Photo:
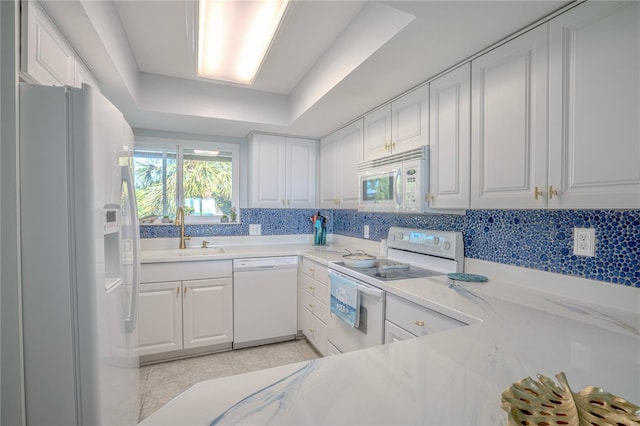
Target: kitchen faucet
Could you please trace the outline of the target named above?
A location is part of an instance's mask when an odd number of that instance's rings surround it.
[[[184,221],[184,212],[183,207],[179,207],[177,208],[176,219],[176,226],[180,226],[180,243],[179,248],[181,249],[185,249],[186,247],[186,240],[190,240],[190,236],[185,236]]]

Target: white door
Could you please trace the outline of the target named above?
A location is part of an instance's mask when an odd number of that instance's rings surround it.
[[[392,110],[392,126],[391,153],[397,153],[402,152],[417,148],[421,146],[429,144],[429,85],[427,84],[411,92],[392,102],[391,108]]]
[[[319,208],[336,208],[338,204],[338,176],[339,172],[337,148],[338,139],[337,132],[322,139],[320,143],[320,165],[319,172],[320,176],[319,189]]]
[[[391,153],[391,104],[387,104],[364,116],[364,159],[365,161],[383,157]]]
[[[223,343],[233,342],[233,309],[232,278],[219,278],[187,281],[183,281],[183,345],[184,349]]]
[[[430,139],[429,143],[430,157],[429,208],[470,208],[470,152],[471,146],[470,125],[471,103],[470,80],[470,62],[430,82]]]
[[[316,203],[316,174],[317,140],[293,138],[286,137],[286,168],[285,179],[286,183],[285,200],[286,207],[297,208],[314,208]]]
[[[640,2],[587,2],[553,19],[550,24],[550,99],[549,184],[556,193],[549,196],[549,208],[629,208],[636,209],[640,207],[640,128],[638,124],[640,113]]]
[[[536,187],[543,192],[546,185],[547,143],[547,25],[542,25],[472,61],[472,115],[471,208],[546,208],[546,198],[535,194]]]
[[[138,318],[138,354],[143,355],[159,353],[182,349],[182,283],[176,282],[152,283],[141,284]]]
[[[250,154],[251,158],[250,168],[250,179],[249,186],[251,207],[260,208],[281,208],[286,207],[285,186],[286,155],[285,146],[285,138],[281,136],[269,135],[255,134],[251,136]]]
[[[361,119],[342,129],[339,133],[337,151],[337,160],[338,164],[337,173],[338,178],[337,182],[338,188],[338,207],[346,209],[358,207],[359,194],[358,187],[359,183],[358,174],[358,164],[363,160],[363,121]]]

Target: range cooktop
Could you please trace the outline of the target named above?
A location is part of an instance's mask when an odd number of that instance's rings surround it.
[[[374,266],[367,268],[360,268],[348,267],[342,262],[336,262],[335,264],[360,274],[382,281],[389,281],[429,277],[443,275],[443,273],[431,270],[420,268],[406,263],[385,259],[377,259]]]

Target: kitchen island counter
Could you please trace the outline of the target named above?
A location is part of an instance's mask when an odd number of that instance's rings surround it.
[[[485,425],[506,424],[507,416],[501,405],[501,393],[516,381],[539,373],[551,378],[564,371],[574,393],[592,384],[638,405],[640,397],[640,293],[637,289],[603,283],[612,299],[632,300],[624,305],[638,308],[624,310],[512,284],[497,277],[484,284],[452,282],[443,276],[418,280],[398,281],[384,289],[427,307],[436,308],[455,317],[455,313],[474,319],[469,325],[452,330],[326,358],[198,383],[143,421],[144,425],[275,424],[382,424]]]

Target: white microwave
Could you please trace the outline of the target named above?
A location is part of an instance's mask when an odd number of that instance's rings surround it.
[[[424,146],[417,149],[374,160],[363,162],[358,165],[359,193],[359,210],[364,211],[397,212],[425,212],[428,206],[427,201],[429,170],[428,146]]]

